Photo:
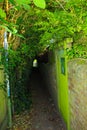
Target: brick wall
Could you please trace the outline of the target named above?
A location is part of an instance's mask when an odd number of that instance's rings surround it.
[[[75,59],[70,61],[69,60],[68,67],[68,74],[69,90],[69,97],[70,113],[70,126],[71,126],[70,130],[87,130],[87,60],[81,59]]]

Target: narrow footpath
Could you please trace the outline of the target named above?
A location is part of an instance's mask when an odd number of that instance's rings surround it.
[[[66,130],[66,128],[64,122],[63,122],[59,113],[56,109],[56,108],[50,95],[46,87],[46,85],[43,81],[42,77],[39,72],[40,71],[36,70],[34,72],[33,70],[31,77],[29,85],[29,90],[31,87],[32,99],[32,105],[31,110],[27,111],[29,110],[23,111],[25,112],[18,114],[20,115],[15,115],[13,119],[13,128],[9,130]]]
[[[57,111],[54,104],[52,99],[48,91],[47,90],[45,83],[43,83],[43,80],[38,70],[36,70],[36,71],[32,73],[31,80],[31,87],[33,104],[33,108],[31,120],[32,124],[31,122],[31,130],[66,130],[65,125],[62,120],[59,113]]]

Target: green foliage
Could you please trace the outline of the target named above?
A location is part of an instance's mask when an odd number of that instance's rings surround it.
[[[25,110],[26,109],[30,110],[29,109],[30,107],[32,102],[31,97],[29,80],[30,75],[32,66],[32,58],[33,54],[30,55],[29,53],[31,49],[30,46],[26,45],[26,43],[21,43],[21,45],[15,50],[11,47],[13,47],[12,45],[10,46],[8,51],[4,50],[2,47],[1,51],[2,49],[2,56],[1,63],[4,65],[5,69],[5,74],[6,72],[9,76],[11,91],[11,97],[14,107],[15,113],[19,113]],[[6,58],[8,58],[8,61],[6,61]],[[5,87],[1,86],[0,87],[3,87],[5,90]]]
[[[85,38],[83,37],[87,37],[87,26],[87,10],[85,2],[86,2],[85,0],[81,1],[81,0],[74,1],[76,0],[61,2],[63,1],[54,1],[50,0],[52,1],[46,1],[47,5],[47,9],[43,10],[42,10],[38,8],[31,8],[30,11],[25,14],[25,18],[23,19],[22,17],[24,16],[19,17],[16,24],[20,25],[18,29],[19,30],[21,31],[23,27],[24,31],[23,34],[26,39],[26,43],[30,46],[31,50],[30,53],[33,52],[35,56],[36,55],[39,53],[44,52],[44,50],[48,47],[51,49],[53,49],[57,47],[62,45],[63,41],[67,38],[72,38],[73,40],[73,44],[83,44],[82,40],[80,40]],[[85,46],[83,46],[83,51],[85,48]],[[79,47],[78,47],[77,45],[78,49],[80,49]],[[83,43],[86,44],[86,43],[87,42]],[[72,48],[71,51],[73,48],[72,46]],[[78,50],[80,51],[82,50]],[[80,54],[79,56],[81,56]]]
[[[46,5],[45,0],[33,0],[34,4],[38,7],[43,8],[41,9],[45,9]]]
[[[10,22],[9,19],[10,20],[8,16],[7,17],[8,20],[9,22],[6,21],[2,18],[6,18],[6,14],[7,12],[5,11],[10,9],[5,9],[8,7],[5,7],[9,5],[6,5],[6,2],[2,0],[0,0],[0,4],[1,3],[3,2],[2,6],[3,4],[5,6],[3,10],[2,8],[4,7],[0,8],[0,16],[1,28],[5,28],[7,31],[13,33],[11,34],[15,34],[21,37],[21,35],[17,33],[17,29],[13,27],[15,26],[14,25],[12,26],[10,25],[14,23],[10,23]],[[7,0],[11,5],[12,3],[11,7],[13,5],[15,10],[19,10],[24,9],[27,11],[31,9],[30,8],[31,0],[19,0],[21,1],[17,0],[16,1],[14,0]],[[38,7],[45,9],[46,5],[45,0],[37,1],[39,0],[33,0],[33,3]]]
[[[69,49],[68,47],[66,50],[66,54],[67,52],[68,59],[77,58],[82,58],[87,59],[87,45],[77,44],[75,45],[71,48]]]
[[[35,15],[35,21],[33,23],[32,30],[33,28],[33,33],[36,32],[36,28],[39,35],[39,43],[38,45],[42,47],[44,51],[44,49],[49,46],[49,48],[53,49],[58,46],[61,46],[63,42],[66,38],[73,38],[73,44],[77,44],[74,48],[73,46],[71,50],[75,49],[76,46],[77,46],[78,49],[77,49],[79,53],[78,57],[82,57],[86,58],[87,53],[84,54],[85,48],[85,47],[87,43],[86,40],[84,43],[84,39],[87,38],[87,5],[85,4],[86,2],[85,0],[81,1],[82,0],[76,0],[78,1],[72,0],[73,1],[69,0],[71,1],[64,1],[66,2],[58,1],[53,2],[51,1],[47,6],[48,10],[44,10],[44,11],[37,9],[35,9],[33,10]],[[71,54],[77,57],[77,53],[76,53],[72,51],[74,54]],[[82,51],[81,48],[79,46],[79,44],[82,44]],[[54,9],[52,5],[52,4],[54,4]],[[53,9],[49,8],[49,4],[51,8]]]
[[[6,18],[6,14],[5,11],[0,8],[0,17],[5,18]]]
[[[8,71],[7,71],[10,78],[11,94],[14,104],[13,103],[16,114],[17,113],[19,113],[25,110],[25,109],[29,109],[31,105],[32,101],[31,103],[31,95],[29,87],[28,89],[29,81],[29,76],[31,72],[32,62],[32,60],[30,60],[29,51],[28,53],[29,49],[28,46],[27,46],[23,44],[16,50],[14,50],[11,48],[9,49],[8,54],[8,58],[9,60],[7,68]],[[6,66],[5,67],[6,69]]]
[[[12,91],[13,100],[14,104],[12,105],[14,105],[15,113],[19,113],[25,110],[26,109],[28,109],[29,111],[32,102],[31,98],[31,94],[29,89],[28,91],[29,79],[29,75],[30,71],[29,73],[30,68],[27,66],[26,65],[24,70],[22,67],[21,65],[21,68],[16,67],[18,68],[16,69],[15,70],[15,74],[13,70],[13,74],[11,69],[11,73],[10,76],[12,76],[12,78],[10,80],[11,90],[12,88],[11,92]]]
[[[21,1],[17,0],[16,1],[16,2],[18,5],[29,4],[30,4],[30,0],[19,0]]]
[[[10,3],[13,5],[15,5],[15,0],[9,0],[9,4]]]
[[[22,7],[26,10],[29,10],[30,9],[30,5],[31,1],[29,0],[19,0],[21,1],[17,0],[16,1],[17,9],[21,9],[19,7],[23,8]]]

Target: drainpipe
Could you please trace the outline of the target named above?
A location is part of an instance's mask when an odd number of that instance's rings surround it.
[[[8,105],[7,103],[8,107],[8,127],[11,128],[12,126],[12,114],[11,105],[11,101],[10,96],[11,98],[10,89],[9,76],[6,71],[5,77],[6,75],[6,80],[7,92],[7,96],[8,100],[7,98],[8,102]],[[6,50],[5,55],[6,60],[5,58],[6,61],[6,64],[8,64],[8,51],[7,53],[8,49],[8,45],[7,36],[7,32],[5,30],[4,37],[4,49]]]

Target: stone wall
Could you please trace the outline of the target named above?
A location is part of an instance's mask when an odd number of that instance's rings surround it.
[[[54,101],[55,106],[58,107],[58,98],[57,93],[58,95],[57,90],[57,86],[56,77],[56,73],[55,68],[56,70],[55,65],[55,63],[49,64],[48,62],[47,64],[43,63],[42,65],[41,63],[40,69],[40,73],[42,73],[43,79],[46,84],[47,87],[49,92],[51,95]]]
[[[74,59],[70,61],[69,60],[68,67],[68,74],[69,90],[69,98],[70,114],[70,128],[71,126],[70,130],[87,130],[87,60],[83,59]]]

